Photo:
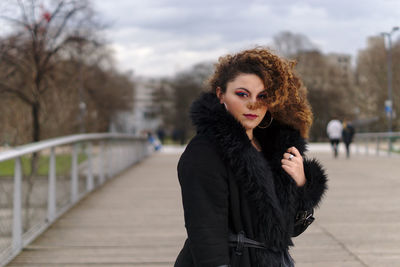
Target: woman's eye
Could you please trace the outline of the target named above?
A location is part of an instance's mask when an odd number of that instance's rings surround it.
[[[236,95],[241,96],[239,97],[246,96],[247,96],[247,94],[243,92],[237,92]]]
[[[265,94],[261,94],[263,95],[259,95],[258,98],[263,99],[267,98],[267,95]]]

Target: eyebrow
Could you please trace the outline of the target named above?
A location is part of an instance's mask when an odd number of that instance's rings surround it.
[[[246,91],[251,94],[251,93],[248,89],[241,87],[237,88],[236,89],[236,90],[239,89],[245,90]],[[264,90],[259,93],[262,93],[267,92],[267,89],[264,89]]]

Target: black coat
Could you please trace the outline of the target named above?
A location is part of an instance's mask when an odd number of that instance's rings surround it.
[[[316,160],[304,158],[304,168],[307,181],[303,187],[298,187],[294,181],[281,167],[281,160],[284,153],[289,147],[294,146],[303,154],[306,150],[306,143],[297,130],[275,121],[266,129],[255,128],[253,133],[262,147],[262,154],[254,148],[243,127],[223,106],[214,93],[204,93],[191,105],[191,118],[197,129],[197,134],[188,144],[178,163],[178,176],[181,187],[185,221],[188,237],[175,263],[175,267],[188,267],[192,266],[211,267],[230,265],[245,267],[256,266],[290,266],[291,259],[287,248],[292,245],[291,237],[297,234],[293,224],[298,210],[306,210],[317,206],[325,190],[327,178],[321,166]],[[243,230],[248,238],[265,243],[269,249],[246,248],[241,256],[234,256],[233,249],[228,246],[228,232],[238,233]],[[232,260],[238,261],[235,265]]]
[[[342,133],[342,139],[345,144],[349,144],[351,143],[353,139],[354,133],[355,132],[353,126],[349,124],[347,124],[347,126],[343,128]]]

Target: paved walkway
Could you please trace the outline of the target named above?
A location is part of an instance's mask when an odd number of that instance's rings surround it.
[[[329,267],[387,266],[393,267],[400,266],[400,163],[400,157],[376,157],[368,156],[353,157],[348,160],[343,157],[333,161],[330,153],[320,153],[316,156],[322,161],[328,172],[329,178],[329,190],[322,204],[320,209],[316,210],[316,221],[303,235],[295,239],[295,247],[293,251],[293,256],[298,264],[295,266],[302,267],[320,266]]]
[[[8,266],[75,266],[172,266],[185,238],[185,234],[179,187],[176,175],[176,164],[179,158],[180,149],[170,149],[166,153],[154,155],[112,180],[83,200],[75,207],[63,216],[47,231],[27,248]],[[318,149],[317,157],[323,162],[329,173],[329,191],[319,210],[315,214],[317,219],[304,234],[294,240],[295,245],[291,252],[297,263],[296,267],[400,266],[400,157],[354,157],[348,161],[342,157],[336,160],[332,159],[330,153]]]

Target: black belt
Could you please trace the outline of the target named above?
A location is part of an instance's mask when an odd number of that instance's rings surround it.
[[[255,248],[262,249],[267,249],[264,243],[259,242],[245,237],[245,235],[244,231],[241,231],[237,234],[230,233],[229,238],[229,246],[232,247],[236,247],[235,251],[237,255],[241,255],[245,247]]]

